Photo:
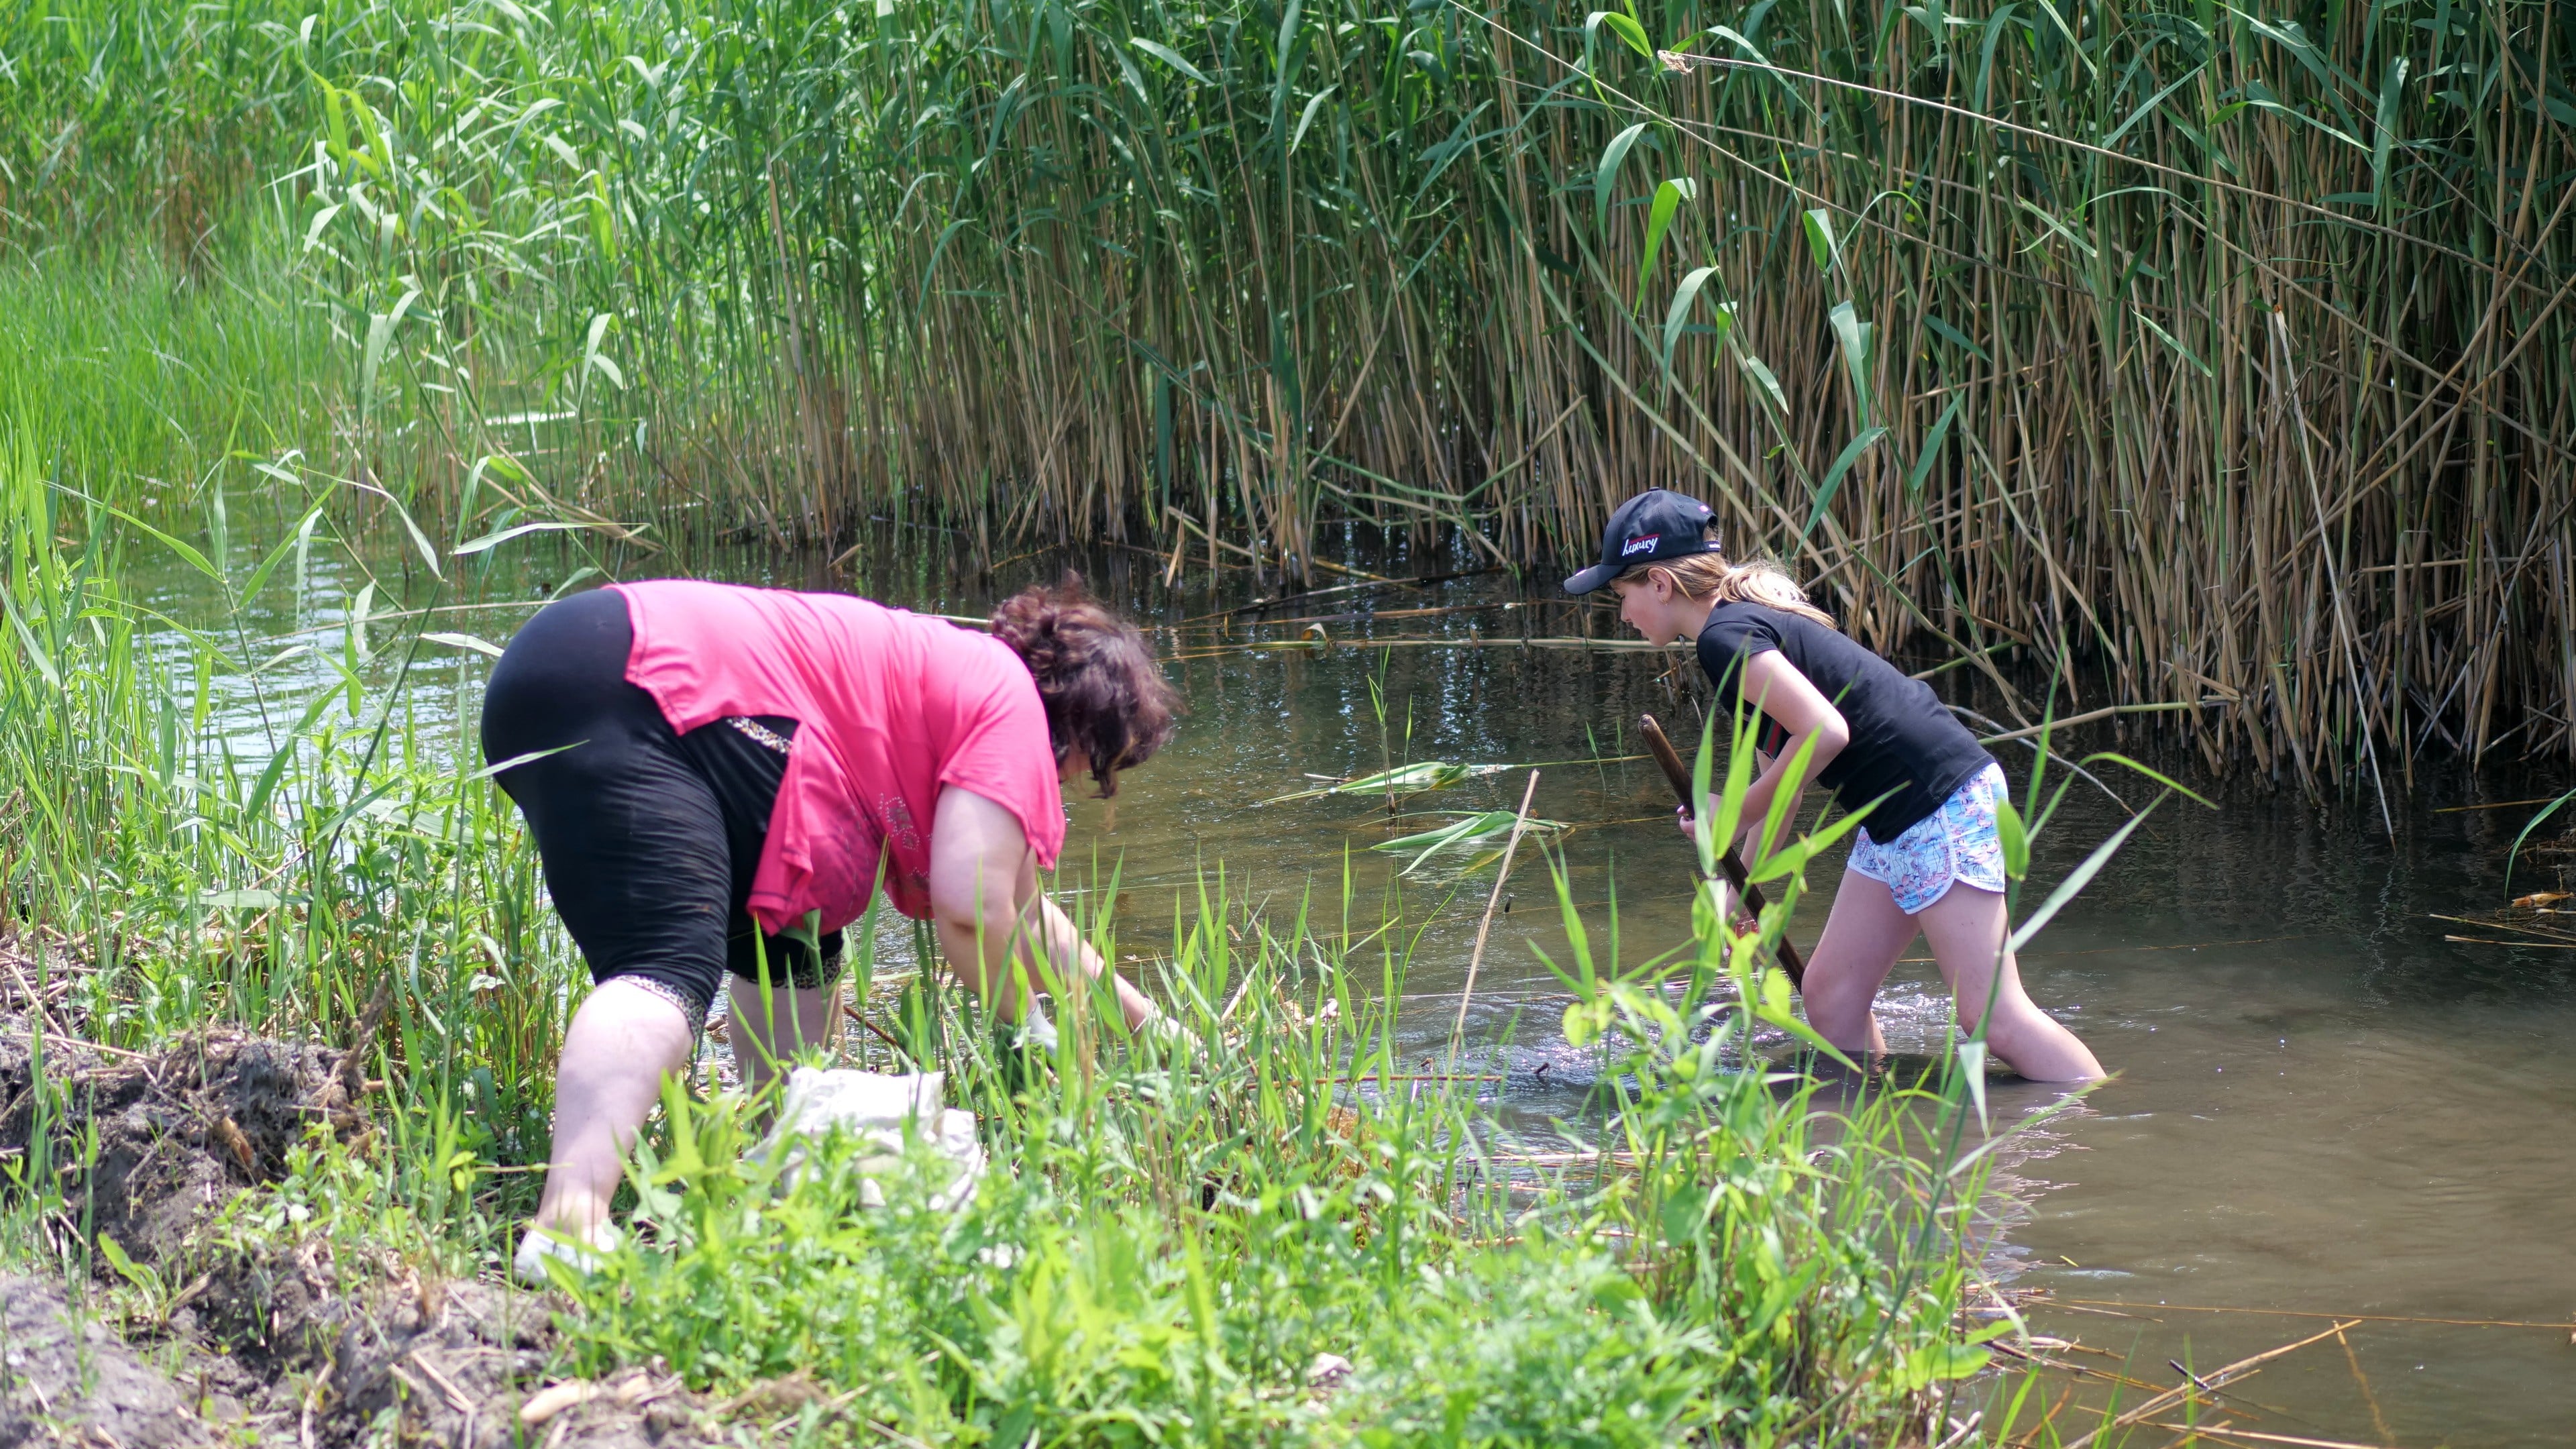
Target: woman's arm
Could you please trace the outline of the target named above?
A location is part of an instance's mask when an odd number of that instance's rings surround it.
[[[1063,910],[1049,897],[1035,888],[1033,860],[1029,881],[1029,897],[1034,903],[1033,933],[1043,948],[1059,980],[1066,979],[1065,962],[1078,962],[1084,978],[1097,981],[1106,973],[1114,987],[1125,1022],[1132,1030],[1161,1016],[1160,1010],[1133,985],[1107,968],[1098,951],[1084,938]]]
[[[1057,980],[1069,979],[1077,967],[1086,978],[1099,978],[1106,966],[1063,913],[1037,889],[1035,859],[1017,818],[1000,803],[951,785],[941,791],[932,829],[930,895],[936,933],[953,969],[1003,1021],[1016,1021],[1044,978],[1034,971],[1035,952],[1043,951]],[[1128,983],[1113,976],[1124,1017],[1131,1028],[1160,1015],[1152,1003]]]
[[[1795,820],[1802,789],[1849,744],[1849,725],[1837,708],[1775,648],[1751,655],[1741,666],[1741,695],[1790,734],[1750,787],[1743,806],[1741,849],[1748,866],[1759,856],[1759,836],[1774,800],[1783,788],[1790,792],[1789,820]],[[1814,744],[1801,772],[1790,778],[1800,750],[1811,738]]]

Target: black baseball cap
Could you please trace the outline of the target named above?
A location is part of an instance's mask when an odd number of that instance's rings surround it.
[[[1601,561],[1572,575],[1563,582],[1568,594],[1582,595],[1601,588],[1630,565],[1719,551],[1719,545],[1705,536],[1713,510],[1704,502],[1667,490],[1654,489],[1625,501],[1611,515],[1602,540]]]

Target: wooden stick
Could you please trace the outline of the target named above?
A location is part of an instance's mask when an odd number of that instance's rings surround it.
[[[1539,778],[1539,771],[1533,769],[1530,774],[1493,890],[1478,929],[1466,978],[1461,991],[1451,1047],[1453,1059],[1463,1039],[1464,1022],[1494,915],[1501,901],[1518,842],[1521,837]]]
[[[1693,798],[1692,776],[1653,715],[1642,715],[1639,727],[1649,748],[1664,772],[1686,816],[1696,817],[1697,803]],[[1768,905],[1758,885],[1753,884],[1732,842],[1719,842],[1720,866],[1732,886],[1757,916]],[[1804,961],[1784,931],[1776,946],[1780,963],[1787,972],[1794,987],[1803,988]]]

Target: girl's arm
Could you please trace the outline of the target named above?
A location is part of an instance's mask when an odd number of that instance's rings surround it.
[[[1742,696],[1790,734],[1775,758],[1770,760],[1749,789],[1743,807],[1741,850],[1748,866],[1759,857],[1760,834],[1773,802],[1784,788],[1789,791],[1791,803],[1787,818],[1794,822],[1803,788],[1850,743],[1849,725],[1838,709],[1776,648],[1751,655],[1741,666]],[[1790,778],[1800,750],[1812,738],[1813,748],[1796,779]]]
[[[942,790],[935,814],[931,844],[930,897],[936,933],[952,968],[1001,1021],[1017,1021],[1042,979],[1033,969],[1036,952],[1043,950],[1057,979],[1068,979],[1074,969],[1095,980],[1107,968],[1062,911],[1036,888],[1035,860],[1016,816],[999,803],[951,785]],[[1132,985],[1113,976],[1125,1019],[1132,1028],[1160,1014]]]

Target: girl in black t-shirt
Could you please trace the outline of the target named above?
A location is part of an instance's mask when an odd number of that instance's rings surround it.
[[[1567,579],[1568,592],[1582,594],[1606,585],[1618,592],[1621,618],[1654,643],[1691,640],[1729,718],[1746,699],[1767,724],[1760,772],[1744,803],[1746,857],[1778,791],[1790,790],[1791,818],[1808,777],[1826,786],[1847,810],[1868,807],[1823,933],[1807,963],[1803,993],[1810,1024],[1846,1052],[1885,1050],[1871,1003],[1896,961],[1920,930],[1955,996],[1963,1027],[1985,1014],[1985,1038],[1993,1055],[2035,1081],[2098,1079],[2103,1069],[2081,1040],[2029,1000],[2006,942],[2008,923],[1995,803],[2006,794],[2001,769],[1928,688],[1841,634],[1776,565],[1728,562],[1707,535],[1707,506],[1660,489],[1629,501],[1613,514],[1600,565]],[[1812,738],[1806,778],[1790,779],[1792,760]]]

